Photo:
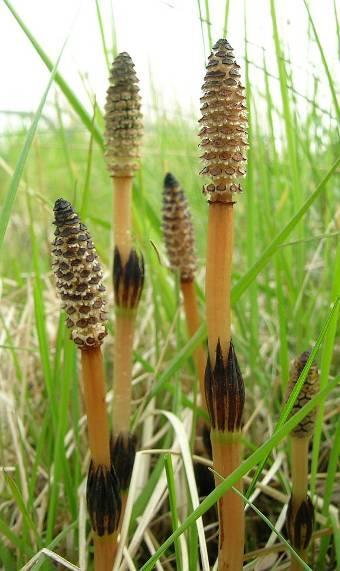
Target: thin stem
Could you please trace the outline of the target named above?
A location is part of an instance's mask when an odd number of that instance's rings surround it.
[[[131,230],[132,221],[131,214],[131,203],[133,178],[129,176],[124,177],[113,177],[113,218],[114,244],[119,249],[123,264],[126,262],[130,253],[132,243]]]
[[[101,349],[98,347],[93,349],[81,351],[81,356],[85,405],[87,414],[89,446],[94,467],[101,465],[111,469],[110,449],[109,440],[109,428],[106,409],[105,396],[105,384],[103,360]],[[96,532],[93,531],[95,571],[111,571],[113,566],[115,555],[117,548],[117,532],[99,537]]]
[[[109,535],[105,535],[101,537],[94,533],[93,535],[94,541],[94,565],[95,571],[112,571],[113,565],[115,560],[117,549],[117,538],[118,532]]]
[[[105,386],[103,360],[101,349],[98,347],[93,349],[81,351],[81,358],[83,374],[83,381],[85,405],[87,414],[89,446],[92,460],[95,466],[102,465],[110,467],[109,429],[105,401]]]
[[[198,309],[198,304],[194,280],[190,281],[181,281],[181,288],[183,299],[187,327],[190,337],[191,337],[195,334],[199,327],[201,322]],[[205,365],[206,359],[202,345],[199,345],[194,352],[195,363],[199,379],[201,396],[201,403],[204,409],[207,410],[205,397],[204,378]]]
[[[243,568],[244,546],[244,540],[245,524],[243,499],[232,490],[228,490],[219,500],[218,506],[219,522],[219,544],[218,567],[219,571],[239,571]],[[214,468],[218,474],[224,478],[228,477],[234,470],[240,466],[242,458],[242,448],[239,432],[227,433],[225,439],[223,434],[212,431],[211,436],[214,464]],[[242,480],[239,480],[234,486],[242,493]],[[220,484],[220,479],[217,475],[215,478],[216,485]]]
[[[121,528],[124,518],[126,507],[126,506],[128,495],[129,490],[123,490],[121,493],[121,502],[122,500],[121,515],[119,525],[119,530],[120,532]]]
[[[127,312],[121,309],[116,312],[114,359],[114,389],[113,412],[113,432],[115,435],[121,432],[129,432],[131,409],[131,388],[133,357],[133,343],[136,312],[132,310]]]
[[[295,520],[295,515],[301,504],[301,503],[306,501],[308,490],[308,453],[310,437],[298,438],[293,436],[291,439],[292,453],[291,463],[292,465],[292,516]],[[290,566],[290,571],[300,571],[305,567],[292,555]],[[307,557],[306,550],[299,550],[298,555],[305,561]]]
[[[302,502],[306,500],[308,489],[308,458],[309,438],[303,438],[291,437],[292,449],[292,502],[293,514],[295,515],[296,510],[298,509]]]
[[[296,557],[295,558],[293,554],[291,554],[290,571],[301,571],[305,568]],[[305,551],[298,551],[298,555],[305,561],[306,553]]]
[[[224,361],[226,363],[229,349],[230,339],[230,330],[231,316],[230,307],[231,273],[233,241],[233,204],[231,203],[211,203],[209,206],[208,229],[207,259],[206,276],[206,308],[209,355],[213,367],[215,363],[215,352],[218,340],[220,340]]]

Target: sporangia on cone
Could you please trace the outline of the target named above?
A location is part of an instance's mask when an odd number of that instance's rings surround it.
[[[105,108],[105,157],[108,170],[111,176],[132,176],[135,170],[139,169],[140,148],[143,131],[141,107],[141,98],[139,94],[138,80],[131,57],[124,51],[116,57],[111,68]]]
[[[317,365],[314,361],[309,370],[306,378],[298,396],[292,408],[291,415],[295,414],[319,392],[319,373]],[[307,362],[310,355],[310,351],[306,351],[294,360],[291,369],[287,393],[287,398],[288,398],[297,382]],[[292,431],[292,436],[299,438],[309,437],[312,435],[315,423],[315,418],[316,412],[315,409],[308,414],[304,418]]]
[[[247,118],[244,89],[240,81],[239,66],[236,62],[232,48],[226,39],[219,39],[213,47],[207,66],[207,70],[202,88],[203,92],[201,109],[202,115],[200,122],[202,127],[199,133],[201,140],[200,146],[203,151],[201,158],[205,165],[200,174],[209,177],[211,182],[203,186],[203,191],[207,193],[210,201],[230,201],[230,193],[242,191],[237,179],[244,176],[246,172],[247,131]]]
[[[187,200],[181,186],[172,174],[168,173],[165,177],[164,182],[162,217],[162,222],[164,238],[171,269],[175,271],[179,271],[181,281],[192,281],[197,267],[196,259],[194,231],[190,212]]]
[[[53,257],[53,267],[56,278],[56,286],[62,300],[63,307],[68,317],[66,322],[71,331],[71,339],[77,344],[80,349],[85,350],[100,346],[107,333],[105,324],[107,319],[105,308],[106,301],[104,296],[105,288],[102,282],[103,275],[96,251],[87,228],[80,220],[79,216],[74,210],[70,202],[61,198],[56,201],[54,208],[55,219],[54,223],[56,227],[52,251]]]

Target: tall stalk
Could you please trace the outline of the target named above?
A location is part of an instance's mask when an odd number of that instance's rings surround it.
[[[178,182],[172,174],[168,173],[165,177],[164,181],[162,221],[165,244],[171,269],[178,273],[188,332],[192,337],[199,327],[201,321],[199,316],[198,303],[195,286],[195,274],[197,267],[194,233],[189,206],[183,190]],[[206,410],[204,382],[205,357],[203,348],[200,344],[196,349],[194,353],[195,364],[199,380],[202,407]]]
[[[88,425],[88,435],[91,460],[87,483],[87,504],[92,526],[95,548],[95,571],[108,571],[112,569],[116,550],[118,527],[121,510],[121,500],[118,480],[111,462],[109,428],[105,402],[105,380],[101,345],[106,334],[105,289],[102,283],[102,272],[94,246],[86,227],[80,220],[70,203],[62,199],[58,199],[54,207],[56,231],[53,250],[56,285],[63,303],[63,307],[67,315],[67,325],[71,330],[71,338],[81,350],[82,378],[84,398]]]
[[[308,493],[308,457],[309,445],[314,429],[316,411],[312,410],[295,428],[291,434],[291,462],[292,484],[291,498],[289,502],[286,521],[288,534],[291,544],[303,560],[307,562],[307,551],[313,530],[314,520],[314,508]],[[296,413],[314,396],[319,392],[319,374],[317,366],[314,362],[310,369],[292,410],[292,414]],[[304,352],[293,362],[288,389],[288,397],[294,388],[309,358],[309,352]],[[303,569],[302,565],[293,555],[290,567],[291,571],[299,571]]]
[[[105,155],[107,167],[113,183],[113,234],[114,248],[113,277],[115,300],[115,330],[112,422],[113,430],[111,452],[122,490],[123,512],[132,471],[136,449],[136,437],[130,433],[133,345],[136,315],[144,281],[144,259],[132,247],[131,209],[133,177],[135,171],[139,168],[140,148],[142,133],[141,99],[139,94],[138,81],[131,58],[127,53],[123,52],[116,57],[111,68],[105,111]]]
[[[227,40],[221,39],[214,45],[208,61],[203,90],[200,122],[202,126],[200,133],[204,165],[201,174],[210,178],[210,182],[203,187],[209,203],[206,271],[206,313],[208,337],[208,358],[205,376],[205,387],[207,404],[212,426],[211,436],[214,467],[219,476],[226,477],[238,467],[242,459],[241,427],[244,399],[244,385],[231,338],[231,314],[230,303],[232,256],[233,252],[234,196],[242,190],[236,179],[245,174],[247,139],[247,123],[244,90],[240,82],[239,67],[235,60],[232,49]],[[218,566],[220,570],[238,571],[242,569],[244,545],[244,507],[241,497],[230,490],[221,499],[218,506],[219,518],[219,543]],[[238,482],[237,486],[241,491],[242,483]]]

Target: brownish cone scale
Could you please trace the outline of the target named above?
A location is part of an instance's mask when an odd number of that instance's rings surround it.
[[[200,146],[203,151],[201,158],[205,165],[200,174],[208,177],[213,180],[202,188],[207,193],[210,201],[217,201],[230,202],[230,193],[242,191],[236,180],[246,174],[247,126],[247,116],[245,102],[244,88],[240,81],[239,66],[236,62],[232,48],[226,39],[219,39],[213,47],[207,66],[207,70],[202,88],[201,107],[202,116],[200,122],[202,127],[199,133],[201,140]]]
[[[314,361],[308,372],[307,376],[298,396],[291,411],[291,416],[296,413],[319,392],[319,373],[317,365]],[[305,351],[297,358],[293,362],[291,369],[289,382],[287,392],[287,398],[288,398],[297,382],[310,356],[310,351]],[[293,430],[291,435],[297,438],[305,438],[311,436],[314,428],[316,411],[312,410]]]
[[[143,131],[141,107],[141,99],[138,86],[139,81],[136,75],[133,62],[129,54],[123,52],[116,57],[111,68],[105,108],[105,157],[108,170],[111,176],[116,177],[132,176],[135,170],[139,169],[140,148]]]
[[[170,264],[171,269],[175,271],[179,271],[180,281],[192,281],[197,268],[194,233],[192,221],[188,203],[183,190],[174,176],[169,172],[164,179],[163,201],[162,212],[162,221],[163,231],[166,249]]]
[[[95,248],[86,226],[80,220],[69,201],[58,199],[54,208],[56,229],[52,252],[54,260],[53,265],[56,278],[56,285],[63,303],[63,307],[68,315],[67,325],[71,330],[71,339],[83,350],[92,349],[101,345],[107,333],[105,325],[107,318],[105,307],[106,301],[104,296],[105,288],[102,282],[103,275]]]

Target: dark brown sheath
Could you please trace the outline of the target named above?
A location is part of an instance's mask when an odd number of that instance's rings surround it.
[[[235,432],[241,430],[242,419],[245,397],[245,390],[242,376],[237,359],[233,344],[230,342],[227,364],[224,364],[220,341],[218,341],[216,349],[216,359],[214,369],[212,369],[209,353],[205,374],[205,388],[207,405],[211,421],[212,428],[220,432]]]
[[[98,536],[109,535],[118,529],[121,512],[121,500],[119,482],[114,467],[109,468],[100,464],[96,469],[91,461],[88,474],[86,495],[87,499],[87,505],[92,527]]]
[[[142,254],[138,254],[135,249],[131,249],[127,262],[123,265],[119,250],[116,246],[114,252],[113,275],[113,282],[116,306],[120,308],[129,309],[133,309],[137,308],[142,293],[144,282],[144,260]]]

